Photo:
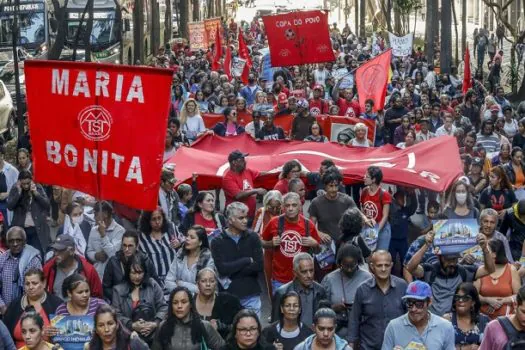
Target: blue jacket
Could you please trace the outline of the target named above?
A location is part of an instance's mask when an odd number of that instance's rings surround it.
[[[412,194],[407,195],[407,205],[402,207],[394,200],[392,202],[390,207],[389,220],[391,227],[391,239],[406,239],[409,229],[409,225],[410,217],[414,214],[416,210],[418,205],[416,196],[413,192]]]
[[[245,99],[246,100],[246,104],[247,106],[251,105],[255,103],[255,96],[258,91],[262,91],[262,89],[257,85],[253,91],[252,93],[252,91],[248,85],[247,85],[240,90],[239,95]]]
[[[311,350],[312,348],[313,339],[314,339],[316,335],[312,334],[302,342],[295,347],[294,350]],[[347,341],[335,334],[334,333],[336,347],[335,345],[335,350],[349,350],[351,349],[347,342]]]

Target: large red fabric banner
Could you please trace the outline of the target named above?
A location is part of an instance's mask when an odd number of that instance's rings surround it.
[[[335,56],[331,44],[329,34],[328,16],[327,12],[319,10],[312,11],[297,11],[281,14],[269,16],[263,16],[264,25],[268,38],[270,50],[270,55],[272,66],[277,67],[299,65],[311,63],[328,62],[335,61]]]
[[[204,22],[206,36],[208,43],[209,47],[210,45],[215,43],[217,32],[220,36],[222,34],[219,32],[222,27],[220,18],[213,18],[209,19],[205,19]]]
[[[350,117],[323,115],[317,115],[316,118],[322,129],[325,136],[332,142],[345,142],[355,137],[354,128],[355,125],[360,122],[366,125],[368,130],[367,137],[372,144],[374,143],[375,135],[375,121]],[[283,128],[286,135],[290,135],[294,116],[287,114],[274,117],[274,124]],[[224,122],[224,116],[220,114],[214,114],[204,113],[202,115],[206,128],[211,129],[219,122]],[[251,116],[248,114],[238,114],[238,121],[240,125],[245,126],[252,120]]]
[[[114,65],[53,61],[41,61],[31,60],[26,62],[25,67],[30,134],[33,147],[33,164],[35,181],[47,184],[54,184],[88,193],[99,199],[113,200],[137,209],[151,210],[156,207],[159,187],[169,105],[172,74],[171,70]]]
[[[356,72],[356,82],[359,99],[359,103],[361,110],[365,111],[365,102],[368,98],[374,100],[374,110],[383,109],[385,99],[389,73],[392,53],[391,48],[389,50],[381,54],[370,60],[358,68]]]
[[[250,154],[247,158],[247,167],[272,173],[257,179],[255,186],[274,187],[283,164],[290,160],[298,160],[305,171],[317,171],[322,160],[331,158],[344,174],[345,183],[361,182],[368,166],[375,165],[382,168],[385,183],[404,186],[415,186],[441,192],[448,188],[462,173],[463,169],[456,140],[452,137],[441,137],[417,144],[405,149],[398,149],[391,145],[375,148],[362,148],[342,146],[337,144],[293,141],[255,141],[247,135],[231,137],[221,137],[214,135],[208,135],[195,142],[191,148],[183,147],[168,162],[178,164],[192,164],[191,167],[176,166],[176,176],[181,182],[190,181],[194,172],[199,175],[197,183],[199,189],[220,188],[222,177],[229,167],[228,154],[236,149]]]

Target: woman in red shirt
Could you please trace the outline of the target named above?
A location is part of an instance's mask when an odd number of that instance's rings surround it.
[[[189,228],[195,225],[202,225],[206,230],[208,236],[214,231],[218,229],[220,230],[226,227],[225,217],[221,213],[215,212],[215,196],[210,192],[200,192],[197,196],[193,207],[188,212],[184,218],[180,226],[180,230],[182,234],[186,235]]]
[[[364,176],[364,183],[365,187],[362,192],[360,198],[361,209],[363,213],[377,228],[378,235],[377,246],[377,250],[388,250],[389,248],[391,236],[390,224],[388,223],[388,219],[390,207],[390,203],[392,202],[392,197],[389,192],[382,189],[381,187],[381,183],[383,176],[381,169],[376,166],[370,166]]]
[[[274,187],[274,190],[280,191],[282,195],[286,194],[288,191],[288,186],[289,180],[295,178],[299,178],[301,173],[301,166],[298,161],[292,160],[285,163],[283,167],[282,171],[279,177],[279,180]]]

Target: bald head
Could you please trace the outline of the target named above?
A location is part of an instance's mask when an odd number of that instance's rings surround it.
[[[371,256],[370,261],[370,269],[374,276],[377,282],[381,282],[385,283],[389,281],[390,279],[392,267],[393,266],[391,254],[385,250],[379,250],[374,252]]]
[[[392,262],[392,258],[390,252],[386,250],[375,250],[370,257],[370,262],[373,263],[376,261],[384,259],[386,259],[391,262]]]

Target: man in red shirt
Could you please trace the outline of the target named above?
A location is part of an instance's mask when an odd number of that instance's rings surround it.
[[[289,282],[293,279],[293,258],[297,253],[306,252],[310,249],[318,250],[320,239],[315,226],[313,222],[300,214],[302,206],[300,197],[297,193],[289,192],[283,198],[284,214],[271,219],[264,230],[262,236],[262,244],[264,248],[274,248],[273,257],[272,284],[272,289],[274,292],[282,285]]]
[[[359,102],[353,98],[354,96],[353,90],[350,88],[346,88],[343,94],[344,98],[339,98],[337,104],[339,108],[340,114],[349,117],[359,117],[361,113],[360,109]]]
[[[329,103],[321,97],[324,95],[324,88],[320,85],[316,85],[313,90],[313,98],[309,100],[309,110],[311,115],[316,116],[322,114],[328,114],[329,110]]]
[[[263,175],[257,171],[247,168],[245,157],[249,154],[245,154],[237,150],[235,150],[228,155],[229,169],[225,173],[222,180],[222,187],[225,193],[226,201],[226,206],[235,201],[241,202],[247,205],[249,209],[248,216],[251,220],[254,217],[256,208],[256,195],[264,195],[267,191],[263,188],[254,188],[254,182],[257,176]]]

